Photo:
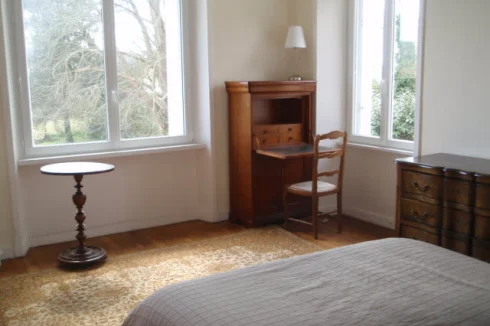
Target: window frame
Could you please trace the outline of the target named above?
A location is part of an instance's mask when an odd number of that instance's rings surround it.
[[[349,108],[346,115],[347,128],[350,133],[350,142],[355,144],[366,145],[374,147],[391,149],[417,153],[419,149],[419,139],[420,121],[422,106],[423,71],[424,29],[426,0],[418,0],[420,4],[419,11],[419,22],[417,46],[417,68],[415,103],[415,114],[414,141],[409,141],[392,139],[393,127],[392,106],[394,82],[393,77],[394,55],[395,11],[395,0],[385,0],[383,55],[383,59],[381,91],[380,137],[360,135],[355,133],[356,128],[357,110],[356,106],[358,102],[360,78],[357,78],[357,72],[361,61],[362,51],[360,46],[362,38],[360,24],[360,14],[364,0],[350,0],[349,31],[350,40],[349,45],[349,54],[350,62],[348,71],[349,79],[349,95],[347,101]]]
[[[104,37],[105,71],[105,82],[106,92],[105,99],[108,131],[107,140],[87,143],[74,143],[40,146],[34,146],[33,142],[30,100],[30,94],[23,14],[23,1],[15,1],[13,5],[15,42],[14,47],[18,78],[18,94],[20,110],[19,118],[19,134],[21,146],[20,153],[21,159],[31,159],[81,154],[90,154],[108,152],[115,152],[138,149],[147,149],[161,147],[194,144],[192,117],[190,103],[189,74],[191,63],[189,54],[190,50],[189,13],[191,9],[188,0],[179,0],[180,10],[180,40],[182,69],[181,73],[182,83],[183,124],[184,135],[178,136],[167,136],[130,139],[121,139],[120,133],[119,112],[117,94],[117,65],[116,58],[111,55],[116,53],[114,0],[101,0],[103,10],[102,21]]]

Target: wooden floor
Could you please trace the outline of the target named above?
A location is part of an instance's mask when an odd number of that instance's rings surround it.
[[[103,247],[108,253],[109,257],[126,254],[149,249],[186,243],[223,235],[233,234],[245,228],[228,222],[210,223],[199,221],[191,221],[182,223],[110,235],[89,239],[88,243]],[[319,240],[314,240],[309,226],[291,223],[290,231],[307,240],[314,242],[323,247],[328,249],[355,243],[371,240],[395,236],[394,231],[350,218],[345,218],[343,232],[337,235],[335,221],[321,224]],[[0,270],[0,277],[4,277],[37,271],[58,266],[56,260],[58,252],[70,246],[74,246],[76,242],[69,242],[32,248],[25,257],[3,261]]]

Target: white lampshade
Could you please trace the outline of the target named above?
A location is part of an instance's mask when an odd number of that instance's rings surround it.
[[[290,26],[288,30],[288,32],[285,44],[285,48],[306,48],[306,44],[302,27],[300,26]]]

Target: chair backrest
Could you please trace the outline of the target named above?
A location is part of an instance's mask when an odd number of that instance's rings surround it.
[[[347,142],[347,132],[335,130],[326,134],[318,135],[314,136],[314,148],[313,167],[312,171],[313,175],[312,179],[313,185],[313,192],[316,193],[317,191],[317,184],[318,178],[323,177],[338,175],[338,181],[337,186],[340,192],[342,188],[343,178],[343,174],[345,162],[345,154]],[[322,172],[320,173],[318,170],[318,163],[320,159],[332,159],[340,156],[340,163],[338,169]],[[340,147],[336,147],[332,150],[328,151],[322,151],[320,146],[320,142],[324,140],[336,140],[340,138],[343,139]]]

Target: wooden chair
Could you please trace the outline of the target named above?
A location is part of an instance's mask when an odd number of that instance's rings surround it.
[[[332,131],[332,132],[314,137],[314,152],[312,172],[312,181],[307,181],[286,186],[283,199],[285,221],[283,225],[287,228],[289,221],[297,222],[313,226],[314,238],[318,240],[318,205],[320,197],[337,194],[337,210],[326,214],[330,217],[334,217],[330,215],[336,213],[336,217],[338,224],[338,234],[342,229],[341,221],[342,217],[342,192],[343,172],[345,161],[345,155],[347,140],[347,133],[340,131]],[[312,222],[308,221],[289,217],[288,210],[288,194],[290,193],[301,196],[305,196],[312,197]],[[318,163],[320,159],[332,159],[340,156],[340,165],[338,169],[319,173],[318,168]],[[340,138],[344,138],[341,147],[327,152],[319,152],[319,145],[322,140],[335,140]],[[338,180],[337,185],[319,180],[320,177],[334,176],[338,174]]]

